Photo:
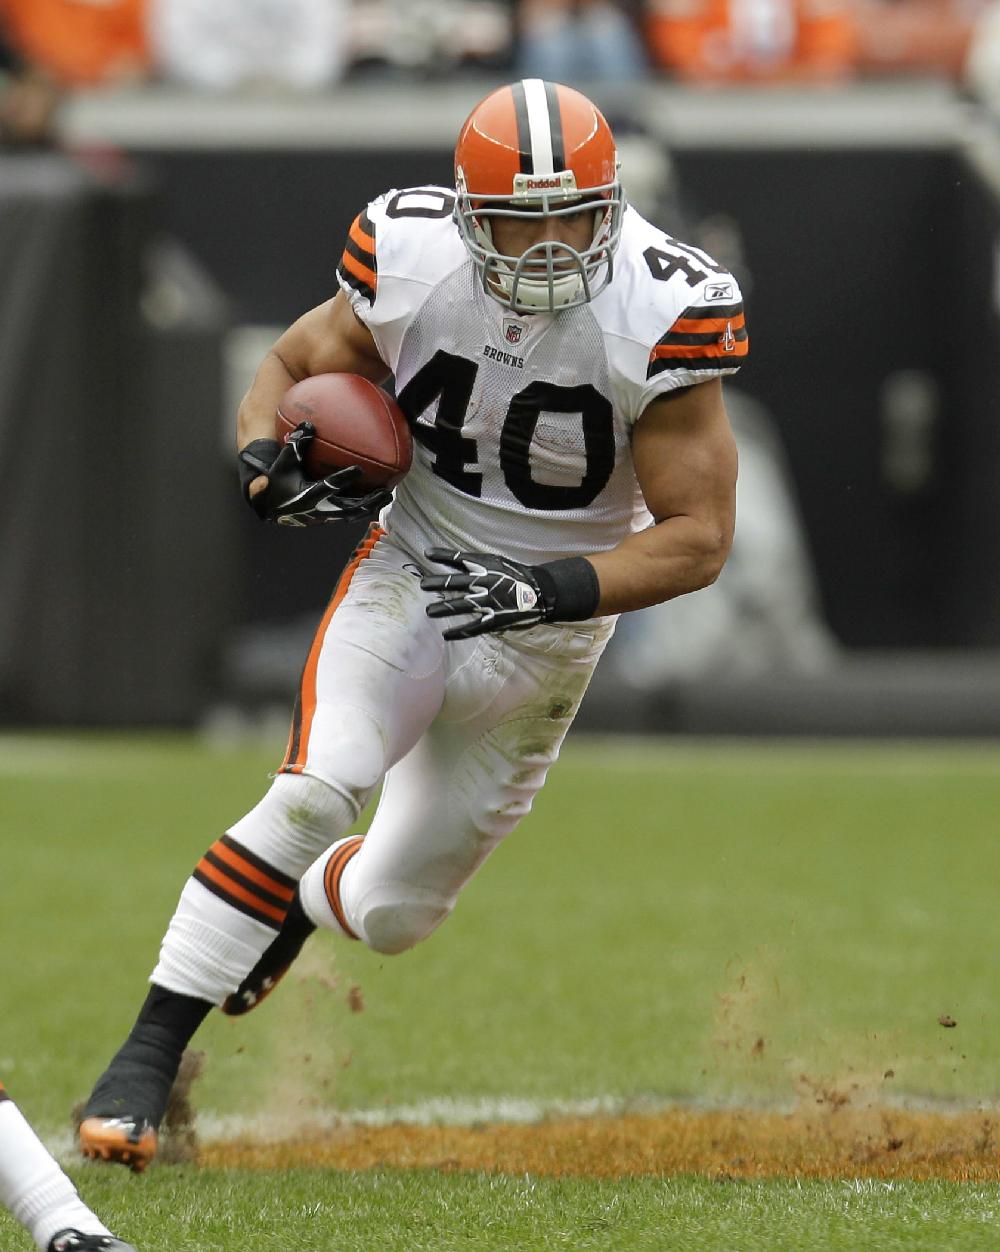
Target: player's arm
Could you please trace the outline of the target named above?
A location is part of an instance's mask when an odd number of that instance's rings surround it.
[[[588,558],[596,573],[600,590],[597,615],[608,615],[647,607],[707,586],[717,578],[731,549],[734,528],[737,451],[724,406],[721,382],[718,378],[657,397],[645,410],[634,428],[632,450],[637,479],[655,525],[628,537],[616,547]]]
[[[426,608],[430,617],[466,616],[471,619],[444,632],[445,639],[462,639],[488,632],[526,628],[541,621],[572,621],[643,608],[708,585],[718,576],[731,547],[735,517],[736,449],[724,407],[719,378],[659,397],[646,408],[636,425],[633,438],[633,458],[637,479],[656,524],[605,552],[529,566],[495,554],[462,552],[433,547],[425,555],[453,572],[423,576],[421,586],[441,597]]]
[[[283,333],[262,361],[254,380],[240,406],[237,417],[237,449],[241,450],[254,439],[274,437],[276,409],[285,392],[294,382],[323,373],[340,372],[359,374],[376,383],[382,383],[391,372],[380,356],[372,334],[355,314],[342,290],[334,298],[304,314]]]

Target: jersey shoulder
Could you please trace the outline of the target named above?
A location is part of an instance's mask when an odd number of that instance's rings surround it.
[[[643,403],[657,393],[736,372],[746,358],[749,346],[742,297],[737,279],[706,252],[660,231],[630,207],[626,212],[613,280],[593,304],[605,335],[610,356],[628,381],[641,389]]]
[[[371,202],[352,222],[337,270],[338,281],[355,307],[373,308],[380,299],[380,290],[401,281],[427,288],[434,286],[468,258],[452,213],[456,202],[454,192],[444,187],[428,185],[414,188],[391,189]]]

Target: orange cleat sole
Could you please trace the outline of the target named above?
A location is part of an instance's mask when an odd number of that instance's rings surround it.
[[[81,1122],[79,1133],[79,1144],[83,1155],[89,1159],[111,1163],[122,1163],[136,1173],[142,1173],[154,1158],[157,1150],[157,1133],[146,1123],[140,1130],[133,1121],[124,1119],[105,1117],[90,1117]]]

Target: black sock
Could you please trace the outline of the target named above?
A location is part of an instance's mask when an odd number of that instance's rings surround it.
[[[316,925],[308,918],[302,907],[298,888],[296,888],[278,938],[288,938],[289,946],[294,943],[300,946],[316,929]]]
[[[156,1128],[163,1116],[184,1049],[213,1005],[207,1001],[179,994],[154,985],[150,990],[129,1036],[97,1083],[82,1116],[126,1116],[145,1119]]]
[[[141,1033],[148,1027],[156,1027],[168,1031],[181,1053],[213,1006],[209,1001],[173,992],[154,984],[150,990],[130,1034],[130,1039]]]
[[[233,998],[237,998],[249,987],[259,988],[258,984],[264,976],[274,976],[296,958],[306,940],[316,928],[302,908],[297,887],[280,930],[243,981]]]

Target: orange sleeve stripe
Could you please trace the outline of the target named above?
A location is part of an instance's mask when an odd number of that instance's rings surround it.
[[[378,281],[376,272],[358,261],[345,250],[342,256],[341,264],[357,278],[367,284],[372,290],[376,290]]]
[[[705,318],[680,318],[673,324],[669,333],[683,333],[706,334],[717,332],[721,334],[725,332],[727,325],[735,332],[745,327],[745,315],[741,314],[735,317]]]
[[[736,340],[731,350],[726,351],[721,343],[704,345],[657,345],[652,351],[650,359],[654,360],[663,358],[682,359],[729,359],[747,357],[749,349],[749,340]]]
[[[349,232],[351,239],[363,250],[373,255],[376,253],[376,242],[374,236],[367,233],[363,230],[361,223],[361,214],[353,222]]]
[[[374,526],[357,551],[355,556],[343,572],[318,629],[304,669],[300,692],[301,722],[297,752],[292,759],[292,746],[294,739],[294,727],[281,771],[301,774],[307,759],[309,738],[317,701],[316,684],[319,657],[326,632],[336,610],[346,595],[352,578],[362,563],[371,553],[375,545],[385,532],[378,526]]]
[[[226,894],[241,901],[261,913],[272,918],[280,925],[284,922],[286,911],[273,905],[235,883],[209,862],[203,858],[198,866],[198,871],[213,882]]]
[[[243,876],[278,898],[290,902],[294,894],[294,889],[278,882],[255,867],[233,850],[218,840],[212,847],[212,851],[217,858],[224,861]]]

